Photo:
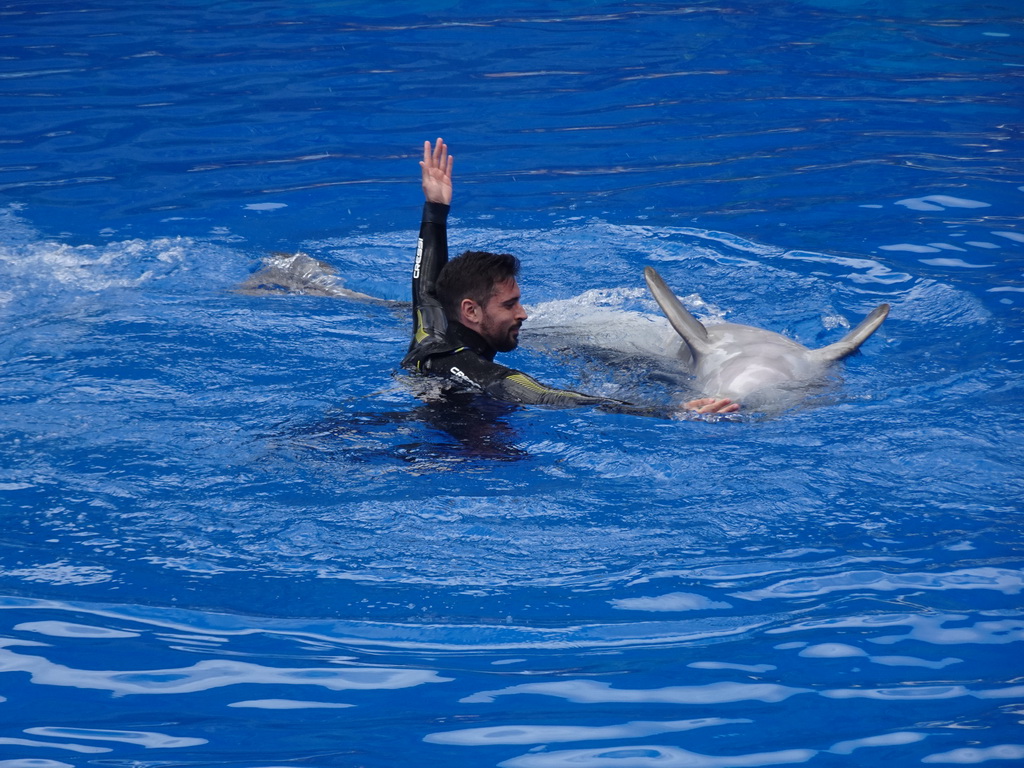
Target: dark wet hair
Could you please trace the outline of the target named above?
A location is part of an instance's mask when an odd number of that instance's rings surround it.
[[[458,319],[460,312],[460,306],[463,299],[470,298],[482,307],[486,306],[495,291],[495,286],[518,276],[521,261],[513,255],[478,251],[468,251],[449,261],[442,269],[435,284],[435,292],[449,318]]]

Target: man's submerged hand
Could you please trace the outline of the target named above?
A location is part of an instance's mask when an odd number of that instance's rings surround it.
[[[732,402],[729,398],[715,399],[717,398],[702,398],[696,400],[690,401],[684,404],[684,409],[691,411],[695,411],[699,414],[721,414],[732,413],[740,410],[740,404]]]

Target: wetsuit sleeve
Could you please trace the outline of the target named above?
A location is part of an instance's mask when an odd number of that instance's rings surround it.
[[[506,402],[561,407],[596,406],[613,411],[646,415],[657,415],[651,409],[607,398],[588,395],[574,391],[549,387],[523,372],[489,361],[471,349],[462,349],[449,354],[432,357],[426,363],[427,370],[456,382],[468,388]]]
[[[446,317],[435,292],[436,280],[448,260],[447,231],[447,217],[451,206],[440,203],[428,202],[424,205],[412,277],[413,333],[408,352],[402,366],[419,371],[428,347],[442,343],[447,324]]]
[[[427,365],[430,372],[458,382],[479,392],[484,392],[496,399],[540,406],[593,406],[604,401],[602,397],[593,397],[566,389],[554,389],[519,371],[498,364],[481,356],[471,349],[459,349],[452,353],[431,357]]]

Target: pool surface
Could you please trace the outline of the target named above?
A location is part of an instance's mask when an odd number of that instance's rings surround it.
[[[1024,152],[1021,144],[1024,22],[1017,2],[555,2],[184,0],[173,4],[33,1],[0,6],[0,486],[0,768],[220,766],[595,768],[709,768],[1024,764],[1024,407]],[[860,351],[783,409],[746,409],[738,418],[662,419],[584,409],[513,408],[482,400],[440,405],[397,368],[411,332],[406,301],[422,200],[417,162],[424,139],[444,136],[456,158],[451,248],[516,252],[529,319],[519,349],[501,359],[547,383],[663,408],[700,393],[673,354],[676,338],[643,285],[642,268],[653,265],[700,319],[761,325],[817,348],[838,340],[879,302],[892,314]],[[278,282],[252,277],[297,251],[311,259]],[[386,299],[373,305],[344,298],[345,288]]]

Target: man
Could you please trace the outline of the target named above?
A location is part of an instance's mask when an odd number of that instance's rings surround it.
[[[520,261],[512,255],[470,251],[448,261],[446,222],[452,198],[452,176],[453,160],[440,137],[434,146],[426,140],[421,165],[425,202],[412,283],[414,333],[402,366],[410,370],[443,377],[462,390],[482,392],[502,401],[567,407],[593,405],[620,412],[665,415],[664,409],[654,409],[572,391],[548,387],[522,372],[494,362],[495,353],[511,351],[517,346],[520,328],[527,318],[516,279]],[[698,413],[732,413],[740,407],[727,399],[703,398],[686,403],[684,409]]]

